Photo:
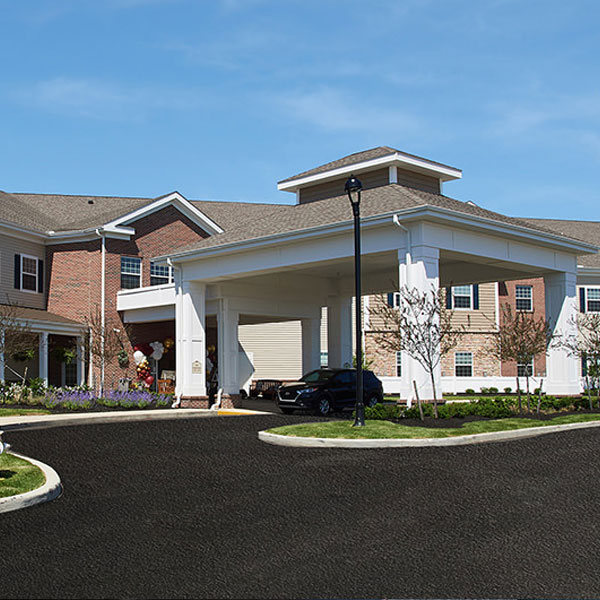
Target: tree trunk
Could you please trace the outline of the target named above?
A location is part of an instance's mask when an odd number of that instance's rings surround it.
[[[527,408],[529,414],[531,412],[530,395],[530,391],[529,378],[528,374],[526,374],[526,384],[527,404]],[[528,373],[529,369],[527,369],[527,373]]]
[[[436,391],[435,382],[435,381],[433,373],[430,373],[430,375],[432,386],[433,393],[434,407],[434,416],[437,420],[438,416],[437,397]]]
[[[541,403],[542,391],[543,381],[543,377],[540,381],[539,391],[537,405],[537,412],[538,414],[540,413]]]
[[[586,375],[586,384],[588,395],[588,399],[590,412],[592,409],[593,411],[592,398],[591,383],[588,375]]]
[[[420,399],[417,388],[417,385],[415,380],[413,380],[413,385],[417,401],[418,409],[419,407],[420,420],[424,422],[424,417],[422,405]]]
[[[522,402],[519,378],[517,374],[516,379],[517,392],[518,400],[518,406],[519,414],[522,415]]]

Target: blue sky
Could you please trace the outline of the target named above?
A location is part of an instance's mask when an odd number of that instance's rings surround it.
[[[156,197],[176,189],[189,198],[293,203],[293,196],[276,190],[276,181],[342,156],[384,144],[463,169],[463,180],[445,184],[445,194],[515,216],[598,220],[600,161],[600,3],[596,0],[273,0],[0,0],[2,69],[0,79],[0,123],[3,135],[0,153],[0,189],[7,191]]]

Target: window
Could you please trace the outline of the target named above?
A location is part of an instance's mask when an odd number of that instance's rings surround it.
[[[473,354],[470,352],[455,352],[455,376],[460,377],[472,377],[473,358]]]
[[[472,289],[470,285],[466,285],[462,286],[456,286],[452,287],[453,304],[453,308],[457,308],[470,309],[472,305]]]
[[[162,265],[151,263],[150,268],[150,285],[152,286],[165,284],[174,282],[173,281],[172,267],[166,265]]]
[[[530,312],[533,310],[532,299],[532,286],[526,285],[516,285],[516,310],[521,311],[526,311]]]
[[[141,287],[141,258],[133,257],[121,257],[121,289],[132,289]]]
[[[328,352],[326,351],[321,351],[320,354],[320,366],[323,367],[327,367],[328,365]]]
[[[37,292],[38,286],[38,260],[37,258],[24,255],[21,255],[21,289],[23,290]]]
[[[401,378],[402,374],[402,354],[399,350],[396,353],[396,376]]]
[[[517,367],[517,375],[520,377],[533,376],[534,371],[534,367],[533,360],[528,364],[518,364]]]
[[[586,288],[587,296],[587,307],[586,305],[587,312],[600,312],[600,288]]]

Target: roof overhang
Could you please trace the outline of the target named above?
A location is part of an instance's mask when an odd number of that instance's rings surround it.
[[[462,171],[456,168],[399,152],[396,152],[385,156],[355,163],[330,170],[278,183],[278,190],[293,192],[310,185],[315,185],[339,178],[345,175],[356,174],[377,168],[394,166],[427,175],[443,181],[455,180],[462,178]]]
[[[361,218],[361,228],[392,224],[398,220],[403,223],[418,221],[432,221],[485,232],[496,236],[507,237],[541,245],[577,255],[597,253],[600,247],[591,244],[548,232],[539,231],[515,224],[502,222],[433,206],[424,206],[367,217]],[[253,239],[188,250],[156,258],[164,260],[168,258],[176,263],[268,247],[310,238],[324,237],[334,234],[353,231],[353,220],[288,232],[280,233]]]

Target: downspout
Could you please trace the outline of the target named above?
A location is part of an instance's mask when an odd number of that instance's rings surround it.
[[[168,265],[172,270],[173,274],[173,278],[175,281],[175,271],[180,269],[176,267],[170,257],[167,257],[166,261]],[[171,408],[179,408],[181,403],[181,390],[176,395],[176,400],[172,403]],[[176,302],[175,319],[177,319],[177,297]],[[177,342],[175,345],[175,353],[177,348]],[[177,363],[177,355],[175,355],[176,365]],[[175,322],[175,324],[177,330],[177,325]]]
[[[401,223],[398,214],[393,214],[393,223],[406,233],[407,239],[407,246],[405,255],[406,271],[406,287],[410,289],[410,274],[411,270],[410,267],[412,263],[412,242],[410,230]],[[412,401],[410,389],[410,383],[412,376],[410,364],[411,365],[410,361],[406,361],[406,373],[409,384],[407,398],[407,406],[410,408]],[[404,363],[402,366],[402,374],[404,374]]]
[[[105,376],[105,360],[104,356],[105,344],[105,327],[106,321],[105,306],[106,284],[106,239],[104,234],[101,229],[96,229],[96,234],[101,237],[102,241],[101,280],[101,349],[101,371],[100,378],[101,394],[104,390]]]

